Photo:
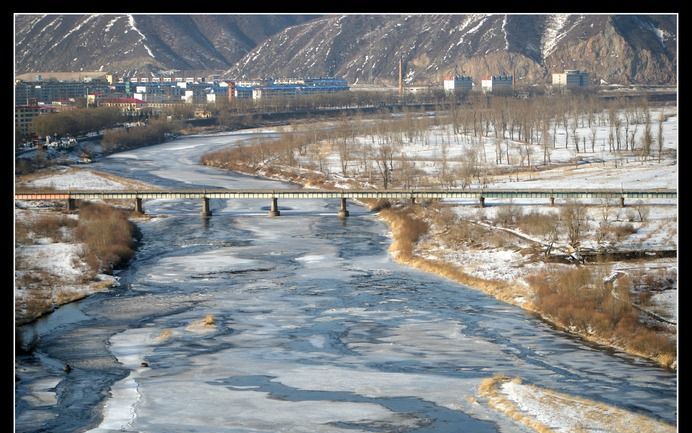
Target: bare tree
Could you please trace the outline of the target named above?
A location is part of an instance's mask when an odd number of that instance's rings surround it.
[[[567,149],[568,145],[569,134],[568,133],[568,126],[569,116],[567,112],[566,111],[562,113],[561,121],[562,120],[563,127],[565,134],[565,149]]]
[[[543,131],[541,135],[543,151],[543,163],[544,165],[551,162],[551,148],[550,144],[551,138],[549,133],[548,124],[548,120],[546,120],[543,127]]]
[[[651,152],[651,148],[653,143],[653,137],[651,129],[651,118],[650,111],[647,109],[645,112],[644,117],[645,127],[643,135],[641,139],[642,149],[642,155],[644,159],[648,158]]]
[[[372,155],[382,179],[384,189],[387,189],[391,183],[393,166],[393,159],[394,151],[391,145],[381,145],[376,150],[373,155]]]
[[[571,124],[571,128],[573,140],[575,147],[577,153],[579,153],[579,137],[576,132],[578,119],[576,115],[576,113]]]
[[[657,136],[658,152],[658,161],[660,164],[661,160],[662,153],[663,147],[663,124],[665,120],[665,116],[663,111],[661,111],[659,115],[658,122],[658,132]]]
[[[571,201],[564,205],[561,209],[560,213],[561,221],[565,229],[568,240],[568,244],[578,253],[580,248],[582,238],[586,229],[586,207],[582,204],[575,201]]]
[[[638,200],[635,204],[635,209],[639,218],[639,222],[643,222],[648,219],[650,208],[644,204],[642,200]]]

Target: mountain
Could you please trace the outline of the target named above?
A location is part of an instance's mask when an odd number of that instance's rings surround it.
[[[129,75],[175,69],[182,70],[222,70],[227,69],[268,37],[290,26],[302,23],[315,17],[296,15],[151,15],[96,14],[92,15],[15,15],[15,47],[16,73],[47,71],[78,71],[102,70]]]
[[[122,74],[138,74],[172,69],[225,70],[229,77],[242,78],[335,76],[345,78],[351,83],[396,84],[400,56],[405,65],[405,80],[410,85],[439,84],[444,77],[456,70],[472,76],[477,83],[484,75],[504,73],[514,74],[518,84],[547,83],[551,73],[569,69],[589,71],[592,82],[664,84],[677,84],[677,16],[669,15],[345,15],[105,15],[16,15],[15,20],[16,72],[104,70]]]
[[[345,78],[351,83],[378,83],[392,85],[398,81],[400,55],[405,65],[405,81],[412,84],[438,83],[456,68],[479,81],[484,75],[504,73],[514,74],[518,83],[550,82],[551,72],[561,72],[565,69],[587,70],[595,83],[602,79],[610,83],[676,84],[677,50],[677,24],[675,15],[638,16],[634,15],[484,15],[361,15],[327,16],[288,28],[269,38],[241,59],[227,72],[232,76],[249,78],[271,76],[291,77],[333,75]]]

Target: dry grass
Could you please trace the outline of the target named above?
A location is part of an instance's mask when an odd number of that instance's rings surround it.
[[[379,215],[391,223],[393,233],[395,230],[396,234],[390,250],[397,253],[402,259],[409,259],[413,257],[413,248],[422,235],[426,234],[429,228],[428,224],[424,221],[414,217],[411,208],[399,209],[387,208],[380,211]]]
[[[546,213],[542,213],[534,210],[520,216],[517,221],[517,225],[520,230],[525,233],[536,236],[543,236],[553,230],[559,218],[556,212]]]
[[[604,271],[596,272],[588,267],[566,268],[552,266],[544,271],[526,278],[536,292],[534,303],[535,309],[543,316],[557,324],[581,335],[592,335],[615,346],[624,348],[629,352],[656,360],[664,366],[670,367],[677,358],[677,349],[672,335],[667,334],[661,329],[653,329],[639,319],[639,312],[632,307],[630,299],[631,281],[625,278],[612,289],[603,283]]]
[[[15,227],[15,240],[21,244],[32,244],[34,239],[41,238],[50,238],[55,242],[65,242],[70,240],[70,236],[71,230],[77,226],[77,221],[68,215],[60,214],[40,214],[35,218],[23,220],[16,220]]]
[[[580,418],[576,425],[571,426],[570,432],[602,431],[603,426],[607,426],[609,432],[618,433],[638,432],[643,433],[671,433],[675,431],[675,427],[666,423],[649,418],[645,416],[587,399],[566,394],[529,384],[522,384],[521,378],[513,378],[511,382],[527,387],[530,394],[536,396],[536,401],[543,407],[543,411],[550,413],[559,413],[564,410],[567,414],[577,412]],[[521,411],[516,403],[499,391],[502,384],[511,381],[507,376],[497,375],[482,381],[479,387],[479,394],[487,398],[490,406],[503,413],[520,423],[540,433],[549,433],[555,431],[528,414]]]
[[[542,423],[522,413],[515,403],[500,394],[499,389],[502,383],[512,380],[521,382],[519,378],[512,379],[503,375],[496,375],[491,378],[484,379],[479,386],[479,394],[488,399],[488,405],[521,424],[530,428],[539,433],[554,433],[554,430]]]
[[[105,205],[97,204],[85,204],[80,207],[79,222],[75,232],[76,238],[87,245],[85,260],[95,272],[111,272],[113,268],[128,261],[134,254],[134,226],[128,221],[127,216],[124,212]]]

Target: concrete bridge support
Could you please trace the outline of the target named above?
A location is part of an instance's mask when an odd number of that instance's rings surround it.
[[[142,201],[142,198],[135,198],[134,201],[135,205],[134,208],[134,212],[143,214],[144,212]]]
[[[209,198],[207,197],[203,197],[202,200],[201,216],[206,217],[211,216],[212,213],[211,213],[209,205]]]
[[[346,207],[346,198],[341,198],[341,205],[340,209],[338,213],[338,217],[341,218],[345,218],[349,216],[349,212]]]
[[[280,216],[280,211],[278,210],[277,199],[276,197],[272,197],[272,201],[270,210],[267,214],[272,217]]]
[[[481,196],[479,198],[479,203],[481,208],[484,208],[485,206],[485,197]]]
[[[76,200],[72,198],[68,198],[67,201],[66,206],[67,204],[67,209],[68,211],[72,211],[76,210]]]

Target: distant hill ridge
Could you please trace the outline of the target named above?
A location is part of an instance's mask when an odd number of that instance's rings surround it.
[[[586,69],[594,83],[601,82],[628,84],[677,84],[677,17],[673,15],[474,15],[96,15],[17,15],[16,20],[16,72],[97,70],[139,76],[164,70],[226,70],[228,76],[240,78],[339,76],[352,83],[395,85],[398,79],[399,57],[404,61],[406,82],[411,85],[437,84],[455,70],[473,76],[476,81],[489,74],[514,74],[518,83],[547,83],[551,73],[567,69]]]

